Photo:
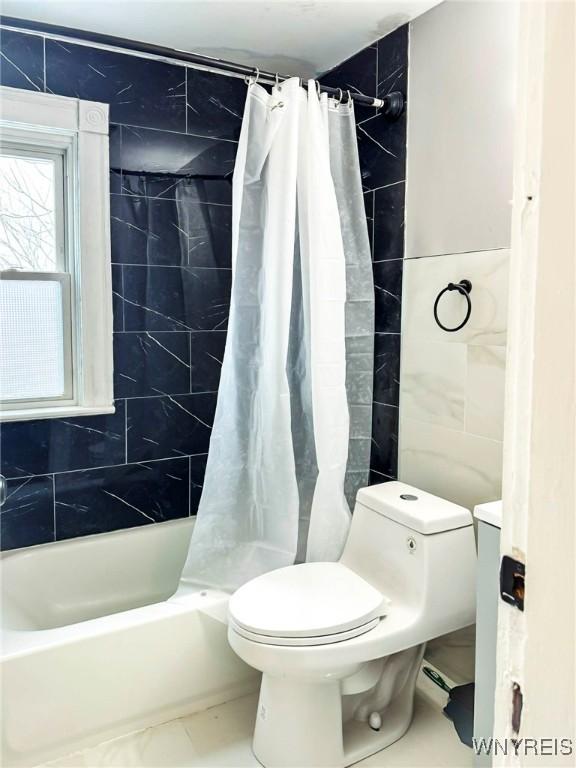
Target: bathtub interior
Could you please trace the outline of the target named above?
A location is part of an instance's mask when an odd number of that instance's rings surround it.
[[[133,529],[43,545],[6,553],[2,558],[2,628],[10,630],[33,631],[54,629],[165,601],[175,593],[188,550],[194,518]]]
[[[227,609],[229,594],[179,582],[195,519],[190,518],[10,552],[1,558],[3,625],[0,635],[0,699],[11,703],[0,723],[0,764],[10,768],[38,765],[113,738],[197,712],[257,690],[260,675],[237,656],[227,641]]]

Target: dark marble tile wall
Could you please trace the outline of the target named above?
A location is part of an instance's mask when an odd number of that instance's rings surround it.
[[[373,260],[376,322],[371,469],[371,482],[375,483],[397,478],[398,426],[402,276],[404,248],[404,207],[406,152],[406,111],[397,122],[390,122],[372,108],[356,106],[358,144],[366,210]],[[397,89],[407,94],[408,60],[408,24],[396,30],[372,46],[363,50],[324,76],[321,81],[329,85],[380,97]]]
[[[184,517],[196,512],[201,490],[226,334],[231,276],[231,180],[247,86],[240,80],[83,45],[64,44],[39,35],[0,30],[0,84],[105,102],[110,104],[111,214],[114,308],[114,347],[116,412],[112,415],[3,424],[0,429],[0,470],[9,480],[8,500],[0,515],[2,548],[9,549]]]
[[[189,516],[197,511],[225,341],[230,285],[231,181],[245,95],[244,81],[87,46],[59,43],[39,35],[0,30],[0,84],[105,102],[110,104],[111,213],[116,411],[114,415],[3,424],[0,430],[0,471],[9,478],[8,500],[0,516],[1,548],[9,549]],[[406,133],[406,117],[392,124],[372,109],[357,108],[359,148],[376,288],[376,326],[372,469],[373,482],[396,476]],[[323,77],[325,83],[379,95],[407,88],[407,25],[361,52]]]

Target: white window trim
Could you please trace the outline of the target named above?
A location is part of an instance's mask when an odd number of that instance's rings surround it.
[[[75,396],[73,404],[3,410],[0,404],[0,422],[113,413],[112,286],[110,246],[108,105],[100,103],[0,86],[0,129],[9,139],[11,130],[27,129],[31,135],[44,131],[45,138],[57,142],[67,138],[73,144],[76,155],[75,175],[69,186],[74,189],[73,202],[75,209],[68,218],[74,220],[73,251],[70,257],[74,259],[72,301],[75,308],[74,339]]]

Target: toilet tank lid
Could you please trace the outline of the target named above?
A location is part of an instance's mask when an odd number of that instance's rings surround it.
[[[357,502],[368,508],[417,532],[424,534],[432,534],[472,525],[472,516],[469,510],[454,503],[396,480],[359,489],[357,496]]]

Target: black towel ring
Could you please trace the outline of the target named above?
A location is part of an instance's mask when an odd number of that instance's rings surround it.
[[[470,317],[472,309],[472,303],[469,295],[472,289],[472,284],[468,279],[464,279],[457,283],[450,282],[437,296],[434,305],[434,317],[436,322],[440,328],[447,332],[456,332],[465,326]],[[466,298],[467,304],[467,311],[464,319],[457,327],[449,328],[442,324],[438,317],[438,308],[439,302],[444,293],[455,290],[457,291]]]

